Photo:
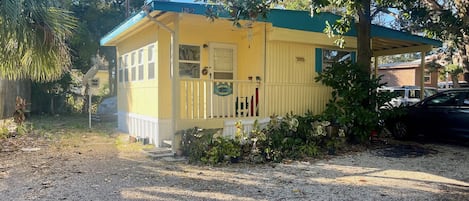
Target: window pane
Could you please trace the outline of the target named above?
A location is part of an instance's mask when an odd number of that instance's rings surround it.
[[[153,79],[155,78],[155,74],[154,63],[149,63],[148,66],[148,79]]]
[[[429,70],[425,70],[424,75],[424,82],[426,83],[430,83],[431,81],[431,72]]]
[[[463,105],[465,106],[469,106],[469,93],[467,93],[466,96],[463,101]]]
[[[124,62],[123,66],[124,68],[128,68],[128,55],[125,55],[124,58],[123,64]]]
[[[119,56],[119,61],[118,66],[119,64],[118,68],[121,69],[123,68],[123,60],[122,55],[120,58]]]
[[[350,61],[352,60],[352,56],[351,52],[335,50],[331,50],[323,49],[323,68],[331,67],[333,63]]]
[[[124,72],[124,81],[127,82],[128,82],[129,76],[129,70],[127,67]]]
[[[136,79],[136,68],[134,67],[132,68],[131,69],[131,81],[135,81]]]
[[[118,77],[120,83],[121,82],[123,81],[123,71],[121,68],[119,71],[119,79]]]
[[[180,62],[179,67],[179,73],[180,77],[184,78],[199,78],[200,76],[200,64],[196,63],[188,63]]]
[[[233,71],[233,49],[227,48],[214,48],[214,67],[216,71]]]
[[[91,82],[91,87],[98,87],[99,85],[99,79],[92,79]]]
[[[196,61],[200,61],[200,46],[182,45],[180,45],[179,54],[179,60]]]
[[[135,59],[136,55],[134,51],[131,55],[131,66],[134,66],[135,64]]]
[[[138,59],[138,64],[143,64],[143,50],[139,50]]]
[[[409,90],[408,98],[420,98],[420,90]]]
[[[148,56],[148,61],[153,61],[154,53],[154,46],[152,45],[148,47],[148,55],[147,58]]]
[[[144,66],[143,65],[139,65],[138,68],[138,78],[139,80],[143,80],[144,78]]]

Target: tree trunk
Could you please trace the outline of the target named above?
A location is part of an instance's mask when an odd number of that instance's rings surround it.
[[[371,12],[370,10],[371,4],[370,0],[361,0],[361,6],[358,10],[358,15],[359,19],[357,33],[357,44],[358,54],[357,63],[361,65],[365,71],[371,73],[371,68],[370,68],[372,52],[371,51],[371,42],[370,44],[371,36]]]
[[[463,71],[464,79],[469,82],[469,61],[468,57],[469,53],[469,36],[466,31],[461,31],[462,39],[463,40],[459,39],[457,43],[458,53],[458,65],[462,67]],[[464,24],[467,28],[469,21],[468,17],[469,9],[469,1],[467,0],[455,0],[454,3],[456,8],[457,14],[459,18],[463,19]],[[455,84],[454,80],[452,84]]]
[[[0,119],[7,118],[12,116],[15,110],[16,101],[16,97],[18,96],[25,99],[28,104],[31,103],[31,85],[29,80],[20,80],[16,81],[10,80],[0,79]]]

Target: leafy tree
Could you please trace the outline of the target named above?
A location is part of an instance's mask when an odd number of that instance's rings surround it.
[[[0,47],[0,76],[9,79],[23,79],[28,78],[38,81],[48,81],[58,79],[71,63],[69,47],[67,41],[76,25],[76,20],[69,11],[56,7],[52,1],[44,0],[19,0],[15,1],[7,0],[2,0],[0,3],[0,36]]]
[[[392,0],[316,0],[310,1],[312,15],[316,14],[324,10],[332,11],[342,17],[334,22],[327,22],[325,31],[330,37],[339,36],[336,40],[337,45],[344,47],[345,43],[344,34],[351,30],[357,21],[358,58],[357,61],[364,70],[369,73],[372,53],[370,39],[371,23],[373,19],[383,13],[392,13],[391,10],[393,9],[406,11],[415,6],[416,0],[408,0],[404,1]],[[239,20],[255,20],[259,17],[266,17],[271,8],[278,4],[288,7],[304,9],[303,0],[291,0],[287,1],[275,0],[256,0],[252,1],[240,0],[206,0],[209,2],[219,6],[209,8],[208,13],[210,17],[214,19],[220,12],[220,7],[228,10],[235,25],[240,26]]]
[[[445,75],[447,73],[449,74],[453,83],[453,86],[457,88],[459,87],[458,77],[462,72],[463,74],[463,68],[455,64],[450,64],[446,66],[441,73]]]
[[[398,18],[400,26],[405,27],[410,30],[419,31],[423,32],[430,36],[434,36],[442,40],[446,41],[447,46],[444,50],[448,58],[447,60],[452,60],[453,56],[457,61],[457,65],[463,67],[465,80],[469,82],[469,21],[468,16],[469,4],[469,0],[425,0],[410,10],[403,18]]]
[[[282,0],[284,1],[279,1],[277,4],[277,6],[283,7],[283,8],[291,10],[309,10],[310,8],[310,1],[308,0]]]
[[[109,73],[111,76],[116,67],[115,48],[111,47],[100,47],[99,39],[126,18],[126,13],[132,14],[137,12],[143,4],[143,1],[107,0],[67,0],[62,3],[62,6],[72,11],[73,11],[75,17],[79,19],[79,23],[75,37],[70,41],[72,50],[73,50],[72,61],[74,68],[79,69],[84,73],[86,73],[92,65],[92,59],[98,55],[104,56],[109,63]],[[115,79],[109,76],[110,89],[112,94],[115,94]],[[126,2],[129,2],[128,9]]]

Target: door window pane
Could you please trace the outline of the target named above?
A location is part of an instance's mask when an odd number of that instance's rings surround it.
[[[233,71],[233,49],[225,48],[214,48],[214,65],[215,71]]]
[[[214,72],[214,79],[233,79],[233,73],[223,72]]]

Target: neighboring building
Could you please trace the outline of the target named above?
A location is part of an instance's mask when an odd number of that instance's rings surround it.
[[[309,12],[272,9],[267,19],[256,22],[241,22],[247,25],[240,28],[234,27],[232,22],[222,17],[211,23],[205,16],[207,6],[203,4],[147,0],[146,11],[141,12],[125,21],[101,39],[101,46],[115,46],[117,50],[118,65],[117,70],[118,128],[134,136],[149,138],[150,142],[160,147],[163,140],[173,140],[176,131],[197,126],[204,128],[225,128],[224,132],[229,133],[234,121],[239,120],[249,121],[267,118],[274,114],[282,115],[289,113],[303,114],[309,110],[316,114],[322,113],[331,95],[331,89],[313,80],[320,71],[330,66],[332,62],[342,60],[356,60],[356,32],[354,28],[345,36],[347,47],[341,50],[323,32],[326,20],[333,21],[339,17],[328,13],[322,13],[311,17]],[[377,26],[372,26],[372,50],[374,56],[379,56],[410,52],[428,52],[435,46],[441,46],[441,42]]]
[[[108,95],[109,93],[109,71],[106,69],[99,69],[93,77],[90,82],[92,90],[93,90],[93,94],[98,95]]]
[[[421,60],[419,59],[409,62],[401,62],[397,63],[383,64],[379,65],[378,70],[378,75],[383,75],[382,79],[382,83],[387,83],[387,86],[420,86],[422,75]],[[427,56],[425,59],[424,82],[425,87],[438,87],[438,74],[439,76],[438,68],[442,67],[434,61],[433,56]],[[429,68],[430,65],[434,66],[436,67]]]

